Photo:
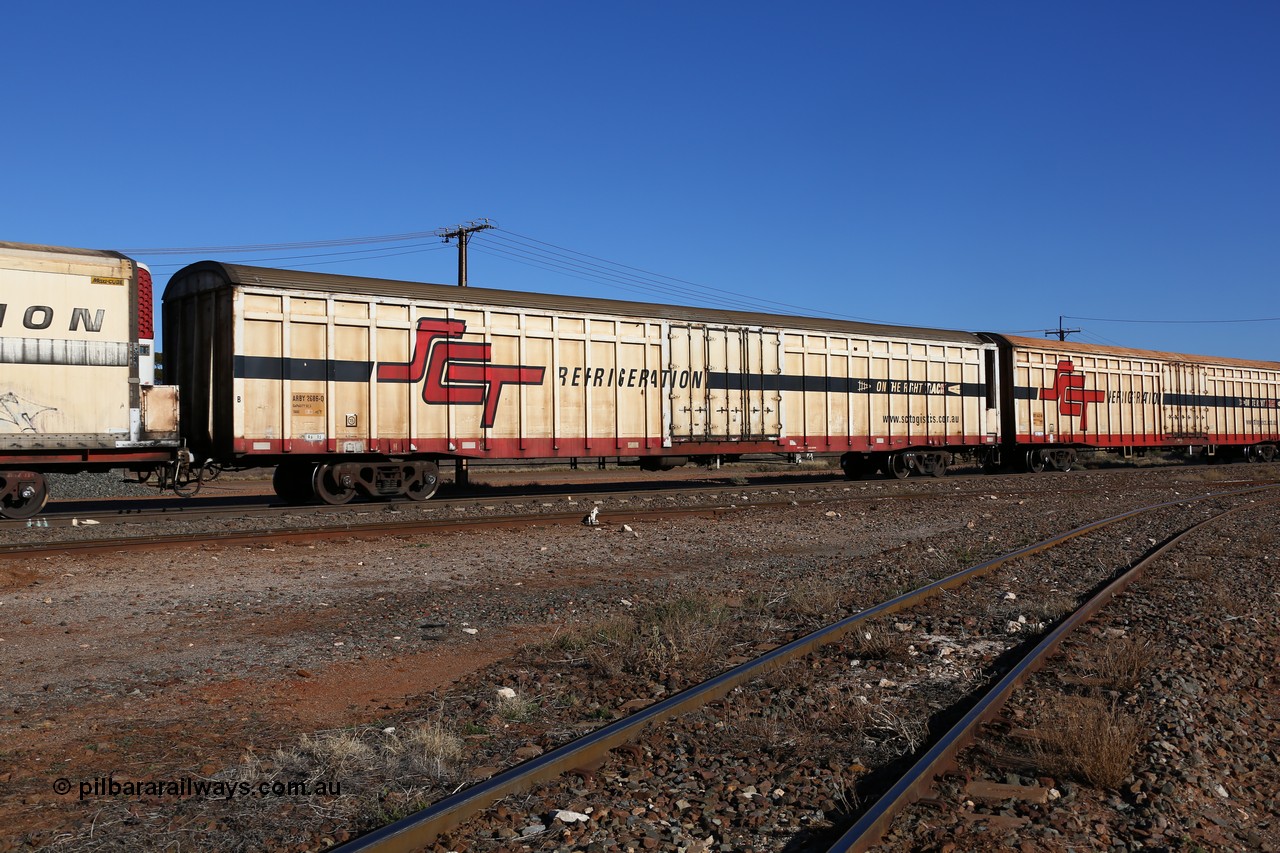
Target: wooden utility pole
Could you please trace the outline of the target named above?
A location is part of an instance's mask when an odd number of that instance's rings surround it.
[[[1058,328],[1054,329],[1044,330],[1045,337],[1052,336],[1057,336],[1058,340],[1065,342],[1067,334],[1080,333],[1082,329],[1067,329],[1063,327],[1064,315],[1060,315],[1059,320]]]
[[[467,247],[473,233],[494,228],[495,224],[486,219],[480,219],[449,229],[439,229],[434,233],[447,243],[456,238],[458,250],[458,286],[467,287]],[[459,457],[455,461],[455,485],[463,487],[469,485],[469,473],[466,458]]]
[[[458,286],[463,287],[467,286],[467,248],[472,234],[476,232],[490,229],[497,227],[487,219],[480,219],[449,229],[440,229],[435,233],[447,243],[451,240],[456,239],[458,248]]]

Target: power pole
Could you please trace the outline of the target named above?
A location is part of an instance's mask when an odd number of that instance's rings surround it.
[[[1065,342],[1067,334],[1080,333],[1082,329],[1067,329],[1063,327],[1064,316],[1060,314],[1058,328],[1054,329],[1044,330],[1045,337],[1056,335],[1059,341]]]
[[[486,218],[472,221],[464,225],[459,225],[451,229],[439,229],[434,233],[447,243],[454,239],[458,240],[458,286],[463,287],[467,286],[467,247],[473,233],[494,228],[495,224]]]
[[[495,224],[486,218],[456,226],[451,229],[439,229],[434,233],[447,243],[456,238],[458,249],[458,287],[467,287],[467,247],[473,233],[494,228]],[[469,472],[466,458],[459,457],[455,461],[455,486],[465,487],[469,485]]]

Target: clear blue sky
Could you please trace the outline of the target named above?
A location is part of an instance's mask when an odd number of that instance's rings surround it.
[[[1178,321],[1280,317],[1280,6],[1275,2],[815,3],[706,2],[250,3],[18,3],[5,8],[0,240],[118,249],[273,244],[423,232],[486,216],[501,228],[475,237],[469,261],[472,285],[849,317],[936,327],[1040,333],[1063,316],[1090,341],[1280,361],[1280,323],[1121,324],[1074,317]],[[436,239],[388,244],[180,256],[138,252],[163,281],[182,264],[208,256],[361,275],[452,283],[457,255]]]

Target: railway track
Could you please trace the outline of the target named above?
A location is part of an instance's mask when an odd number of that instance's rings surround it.
[[[809,475],[765,478],[762,482],[713,481],[694,484],[651,484],[637,490],[634,483],[499,488],[482,494],[440,498],[427,502],[357,503],[340,507],[324,505],[282,505],[272,496],[245,496],[189,501],[146,499],[116,502],[80,502],[70,509],[45,513],[41,521],[0,520],[0,529],[11,541],[0,545],[0,559],[35,557],[50,553],[92,553],[197,544],[210,540],[247,544],[323,538],[363,537],[579,523],[594,505],[603,508],[606,525],[700,514],[712,517],[747,506],[762,509],[854,499],[870,502],[976,498],[996,493],[1008,499],[1043,493],[1045,480],[1030,481],[1023,475],[979,475],[947,481],[927,480],[912,488],[885,481],[848,481],[841,476]],[[1056,480],[1054,493],[1063,496],[1093,492],[1097,484]],[[1230,482],[1242,487],[1275,482],[1270,479],[1243,479]],[[35,524],[39,542],[22,541]],[[661,500],[670,504],[661,508],[633,506]],[[150,526],[161,528],[154,532],[132,532]],[[131,530],[129,535],[114,535],[122,526]],[[187,532],[174,528],[185,524],[197,529]],[[1168,488],[1163,483],[1147,486],[1153,489]],[[982,485],[971,489],[974,479]]]
[[[1259,486],[1197,496],[1129,510],[983,562],[883,602],[770,651],[709,680],[635,712],[625,718],[489,778],[418,813],[369,834],[341,849],[348,851],[391,851],[424,849],[475,818],[495,802],[572,771],[587,779],[614,751],[639,740],[646,727],[691,714],[760,679],[844,639],[875,620],[906,611],[982,578],[1015,561],[1024,560],[1143,516],[1206,501],[1252,501],[1275,486]],[[1009,671],[979,698],[968,695],[962,700],[969,707],[956,726],[924,748],[910,750],[919,757],[910,772],[893,781],[882,772],[873,784],[885,794],[874,799],[866,787],[858,792],[859,807],[845,809],[849,831],[829,844],[831,850],[865,850],[901,806],[919,794],[938,771],[948,763],[977,722],[989,716],[1025,673],[1038,666],[1070,630],[1098,608],[1148,562],[1161,556],[1195,529],[1228,514],[1224,512],[1180,531],[1076,610],[1038,643],[1025,643],[1018,662],[1002,657],[1000,661]],[[633,746],[629,751],[634,760],[645,757],[645,750]]]

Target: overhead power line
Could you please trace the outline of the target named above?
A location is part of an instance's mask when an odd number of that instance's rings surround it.
[[[815,309],[788,303],[748,296],[731,290],[702,284],[605,259],[500,228],[493,233],[485,235],[485,245],[497,253],[506,254],[519,262],[522,257],[538,266],[558,270],[573,277],[596,281],[627,290],[659,294],[666,297],[687,300],[692,296],[738,306],[745,310],[787,313],[821,314],[866,322],[879,322],[868,318]],[[501,241],[506,245],[498,246],[495,241]]]
[[[393,247],[400,251],[388,251],[391,247],[383,246],[378,248],[347,251],[241,259],[237,259],[236,263],[246,264],[261,263],[270,263],[283,268],[300,268],[308,266],[323,265],[378,259],[417,253],[432,252],[448,249],[449,246],[442,244],[411,244],[400,247]],[[334,258],[341,256],[360,256],[358,257],[345,257],[338,260],[316,261],[312,263],[287,265],[279,262],[293,260],[307,260],[317,258]],[[152,270],[167,269],[175,270],[187,265],[186,261],[172,263],[150,264]],[[144,254],[135,250],[123,250],[127,254]],[[198,251],[197,255],[207,254]],[[236,254],[234,251],[226,254]]]
[[[268,256],[237,260],[241,263],[268,263],[284,268],[301,268],[363,261],[442,249],[448,246],[428,246],[425,241],[457,239],[469,241],[475,251],[561,275],[670,302],[701,301],[752,312],[819,315],[873,323],[884,321],[789,303],[746,295],[730,289],[702,284],[606,259],[503,229],[485,219],[471,222],[464,237],[460,237],[461,226],[424,231],[307,241],[205,246],[125,248],[123,253],[142,256],[223,256],[249,253]],[[337,251],[278,256],[271,253],[330,248]],[[157,270],[168,268],[176,269],[184,264],[155,264]],[[301,264],[281,264],[288,260],[306,261]],[[365,245],[378,247],[367,249],[350,249]]]
[[[153,255],[193,255],[215,253],[232,253],[274,251],[288,251],[298,249],[361,245],[379,243],[402,242],[442,236],[440,228],[434,231],[410,232],[400,234],[342,238],[327,240],[280,243],[249,244],[220,246],[143,248],[128,248],[120,250],[126,254]]]
[[[1189,320],[1124,319],[1088,317],[1069,315],[1062,315],[1068,319],[1098,322],[1147,324],[1226,324],[1264,322],[1271,322],[1280,321],[1280,317],[1209,320],[1205,319]]]

